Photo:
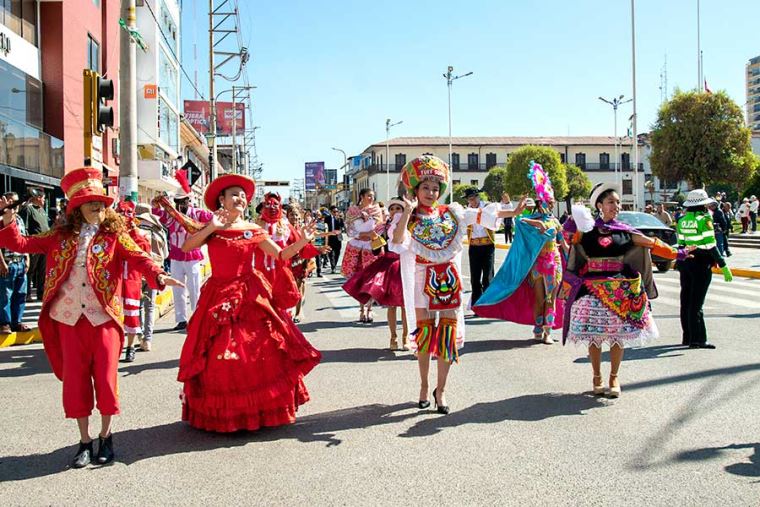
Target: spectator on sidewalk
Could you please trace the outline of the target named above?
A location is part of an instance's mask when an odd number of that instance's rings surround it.
[[[720,203],[714,201],[707,206],[712,215],[715,235],[716,245],[720,254],[725,257],[728,256],[726,252],[727,250],[727,239],[726,232],[730,226],[728,221],[721,208]]]
[[[21,208],[18,213],[25,226],[28,235],[36,235],[50,231],[49,217],[45,209],[45,194],[43,189],[38,187],[30,187],[27,201]],[[42,302],[45,282],[45,270],[46,258],[44,254],[32,254],[30,257],[30,264],[28,270],[28,280],[29,284],[34,286],[36,296],[38,300]],[[28,290],[27,298],[31,301],[31,290]]]
[[[725,192],[723,196],[724,200],[721,204],[721,208],[726,219],[727,227],[724,231],[725,241],[724,245],[726,253],[726,257],[730,257],[732,254],[730,250],[729,241],[730,236],[733,232],[734,216],[731,203],[725,200]]]
[[[173,294],[176,326],[173,330],[181,330],[186,329],[189,318],[187,311],[187,296],[189,295],[191,311],[195,310],[200,292],[201,280],[201,262],[204,257],[200,248],[196,248],[184,253],[181,248],[188,236],[188,231],[166,211],[158,206],[158,197],[152,201],[152,212],[169,231],[169,249],[170,271],[172,276],[187,286],[172,286]],[[180,213],[197,222],[206,223],[210,221],[213,216],[212,212],[191,206],[191,196],[183,193],[177,193],[174,197],[174,207]]]
[[[327,240],[331,250],[328,254],[332,273],[335,273],[336,266],[338,265],[340,255],[342,247],[342,237],[345,227],[344,222],[340,215],[339,209],[335,206],[330,207],[330,215],[326,217],[325,222],[327,223],[328,229],[334,235],[329,236]]]
[[[513,217],[507,217],[503,219],[505,242],[507,244],[511,244],[513,240],[513,235],[514,221]],[[509,193],[504,192],[501,197],[501,209],[510,211],[514,209]]]
[[[27,271],[29,264],[29,255],[19,253],[3,248],[0,252],[0,334],[6,334],[16,331],[29,331],[31,328],[21,322],[25,309],[27,289]],[[15,202],[19,202],[19,195],[14,192],[5,192],[4,197]],[[23,221],[16,215],[16,223],[21,234],[26,234]]]
[[[742,225],[742,230],[741,234],[747,234],[749,225],[750,213],[750,206],[749,199],[745,197],[742,202],[739,206],[737,214],[740,221]]]
[[[753,234],[757,231],[757,223],[758,207],[760,203],[755,195],[750,196],[749,215],[751,227],[751,230]]]
[[[150,243],[150,255],[156,264],[163,265],[169,253],[166,231],[160,222],[159,217],[151,213],[151,208],[145,204],[137,204],[135,212],[139,230]],[[156,298],[158,291],[152,288],[143,280],[142,293],[142,328],[143,332],[140,351],[151,351],[155,317]]]
[[[663,224],[669,227],[673,225],[673,219],[671,215],[665,210],[664,204],[660,203],[657,206],[657,210],[654,216],[660,220]]]
[[[312,244],[319,249],[325,247],[327,241],[326,237],[329,231],[328,229],[328,225],[325,221],[325,214],[330,215],[326,211],[318,211],[316,214],[316,229],[315,237]],[[319,253],[316,258],[316,269],[318,278],[322,278],[322,270],[326,268],[325,264],[328,254]]]

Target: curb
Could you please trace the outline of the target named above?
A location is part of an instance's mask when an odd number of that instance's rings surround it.
[[[25,345],[33,343],[41,343],[42,339],[38,328],[34,327],[31,331],[21,332],[15,332],[5,335],[0,335],[0,348],[10,347],[16,345]]]
[[[732,276],[744,277],[754,279],[760,279],[760,271],[756,270],[747,269],[741,268],[731,268]],[[718,268],[713,267],[712,272],[716,274],[722,274],[722,271]]]

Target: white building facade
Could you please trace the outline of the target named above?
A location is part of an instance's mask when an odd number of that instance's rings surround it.
[[[176,191],[179,187],[173,176],[178,156],[182,155],[180,136],[181,95],[180,90],[180,12],[177,0],[144,0],[137,8],[137,27],[147,45],[147,52],[137,48],[137,113],[138,131],[137,135],[139,156],[138,167],[138,189],[141,199],[147,199],[160,191]]]
[[[618,145],[618,162],[615,161],[615,138],[603,136],[585,136],[577,137],[452,137],[452,179],[454,185],[461,183],[482,187],[489,170],[496,166],[505,166],[511,153],[526,145],[538,145],[555,149],[563,162],[577,165],[587,174],[592,183],[620,181],[623,189],[622,202],[626,209],[642,209],[648,201],[668,200],[678,186],[660,181],[652,175],[649,165],[649,155],[651,148],[641,136],[638,140],[639,161],[638,174],[634,174],[631,138],[622,138],[622,143]],[[356,202],[359,190],[371,187],[380,201],[396,195],[396,186],[401,167],[408,161],[423,154],[432,154],[446,161],[449,157],[449,137],[400,137],[389,140],[386,153],[386,142],[381,142],[371,145],[362,152],[360,164],[352,164],[350,173],[352,202]],[[654,179],[655,191],[653,195],[645,190],[645,180]]]

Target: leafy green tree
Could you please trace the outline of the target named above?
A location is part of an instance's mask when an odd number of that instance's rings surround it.
[[[672,200],[676,202],[680,205],[683,205],[683,203],[686,199],[686,195],[680,190],[679,190],[673,195]]]
[[[748,181],[741,194],[744,197],[748,197],[752,195],[760,196],[760,170],[756,170],[752,177]],[[755,167],[757,169],[760,164],[760,159],[759,161],[756,156],[756,163]],[[728,191],[727,190],[727,198],[733,198]],[[737,196],[732,199],[738,198],[738,194]]]
[[[505,189],[514,200],[523,195],[535,195],[532,185],[527,176],[532,160],[540,164],[550,177],[554,190],[556,200],[563,200],[569,193],[565,167],[562,163],[558,152],[551,148],[542,146],[526,145],[511,153],[507,165],[507,175],[504,183]]]
[[[592,182],[584,172],[577,166],[573,164],[566,164],[565,167],[568,190],[565,199],[568,211],[570,208],[572,203],[572,199],[588,199],[592,189]]]
[[[463,184],[459,183],[461,184],[454,185],[453,192],[453,200],[459,203],[464,206],[467,206],[467,201],[464,196],[465,190],[472,189],[479,190],[476,185],[468,184]],[[482,194],[480,198],[485,198]]]
[[[484,181],[483,190],[487,195],[489,201],[496,202],[500,202],[502,194],[506,191],[505,183],[507,179],[508,170],[505,167],[497,166],[490,169]]]
[[[745,125],[743,111],[725,92],[709,93],[694,91],[684,92],[677,90],[673,97],[662,105],[651,133],[652,151],[650,161],[654,175],[667,181],[686,180],[694,188],[723,183],[740,186],[750,178],[755,169],[750,141],[751,133]]]

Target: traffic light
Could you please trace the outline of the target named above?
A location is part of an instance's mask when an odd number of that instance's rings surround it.
[[[87,69],[83,70],[84,82],[85,135],[99,135],[104,133],[107,127],[112,127],[114,123],[114,117],[113,108],[106,103],[114,98],[114,90],[113,81],[109,79],[104,79],[99,76],[97,72]]]
[[[98,167],[102,165],[103,157],[102,135],[108,127],[114,126],[114,109],[105,102],[114,98],[114,89],[112,80],[101,78],[94,70],[86,69],[83,72],[83,85],[84,119],[83,123],[84,149],[84,165]]]

